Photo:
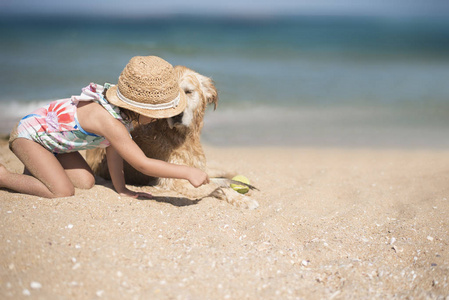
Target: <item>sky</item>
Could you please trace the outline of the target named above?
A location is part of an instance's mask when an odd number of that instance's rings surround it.
[[[441,15],[445,16],[449,15],[449,0],[443,0],[228,0],[224,1],[204,0],[164,0],[160,1],[146,0],[78,0],[74,1],[56,0],[0,0],[0,15],[61,15],[72,14],[76,15],[83,14],[108,16],[139,17],[159,15],[184,14],[260,16],[281,14],[306,15],[378,15]]]

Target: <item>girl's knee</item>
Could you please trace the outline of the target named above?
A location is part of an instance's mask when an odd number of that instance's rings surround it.
[[[67,174],[75,188],[84,189],[91,189],[95,184],[95,178],[93,174],[93,173],[88,170],[78,170],[74,171],[70,169],[67,173]]]
[[[91,189],[95,184],[95,178],[93,174],[87,170],[80,170],[77,172],[68,174],[70,178],[71,181],[76,188],[83,189]]]
[[[91,189],[95,184],[95,179],[93,175],[89,175],[91,176],[86,176],[78,183],[76,187],[82,189]]]
[[[64,186],[61,186],[57,188],[53,191],[52,192],[54,196],[54,198],[69,197],[74,196],[75,194],[75,189],[73,185],[68,185]]]

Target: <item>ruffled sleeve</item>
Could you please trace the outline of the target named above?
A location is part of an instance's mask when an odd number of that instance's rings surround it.
[[[105,88],[108,88],[112,86],[111,84],[107,83],[103,86],[95,83],[91,83],[82,89],[82,93],[78,96],[72,96],[71,99],[72,103],[76,105],[82,101],[94,101],[98,103],[104,107],[113,117],[121,121],[125,126],[129,132],[133,130],[132,122],[128,122],[123,119],[120,112],[120,108],[114,105],[110,104],[104,96],[104,92]]]

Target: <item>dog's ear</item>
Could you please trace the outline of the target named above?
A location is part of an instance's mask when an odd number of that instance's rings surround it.
[[[203,92],[206,97],[208,105],[209,104],[214,104],[214,111],[217,107],[218,103],[218,95],[217,90],[212,79],[202,75],[198,74],[200,76],[197,76],[199,81],[201,85],[201,88]]]

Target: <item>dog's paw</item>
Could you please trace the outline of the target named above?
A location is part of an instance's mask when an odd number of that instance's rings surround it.
[[[240,201],[241,205],[240,206],[245,208],[248,209],[253,210],[258,208],[259,206],[259,202],[254,199],[250,197],[242,195],[241,195],[243,199]]]
[[[231,204],[235,206],[243,208],[252,210],[257,208],[259,207],[259,203],[254,199],[248,196],[246,196],[235,191],[231,189],[221,189],[222,193],[224,193],[226,197],[226,201]]]

